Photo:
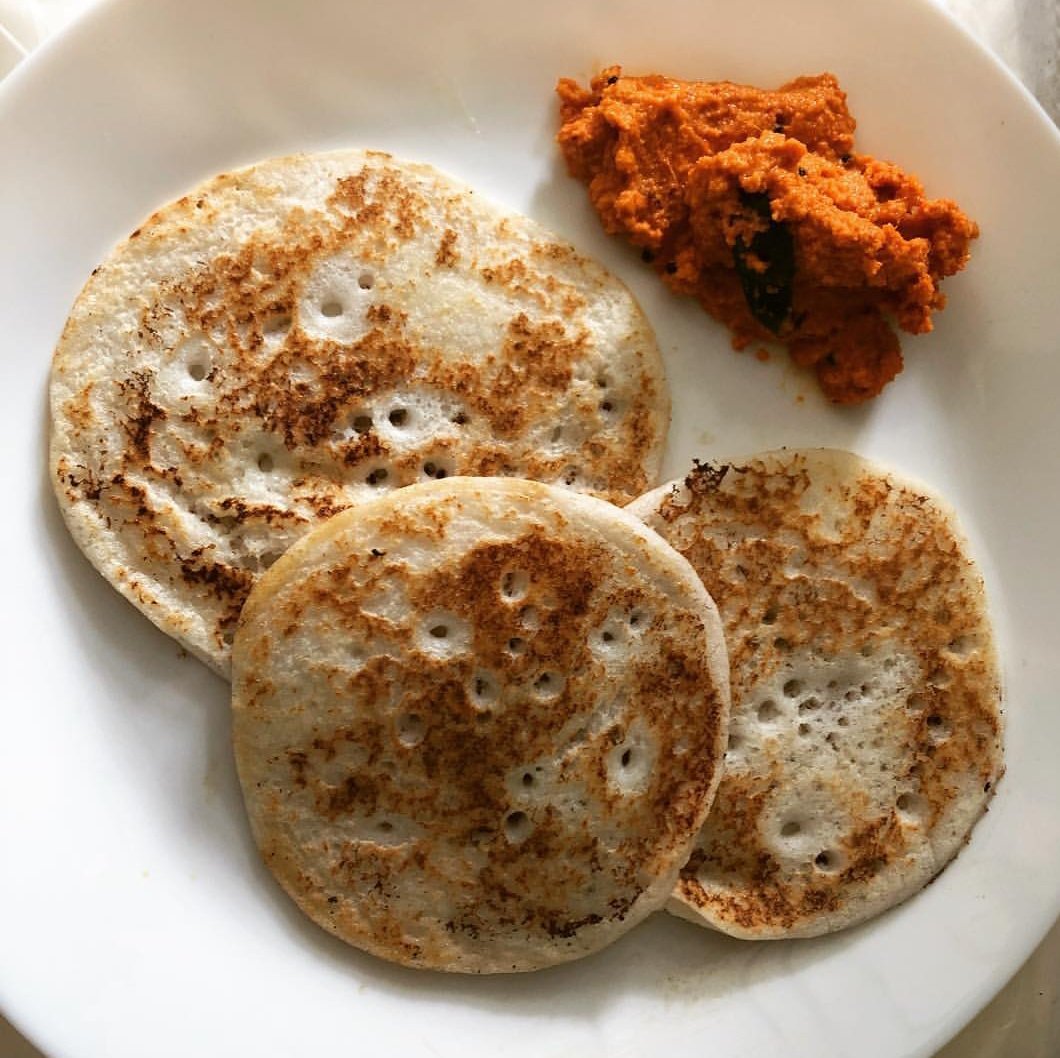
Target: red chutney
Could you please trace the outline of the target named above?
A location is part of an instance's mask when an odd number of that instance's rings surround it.
[[[558,83],[562,124],[557,138],[571,174],[588,183],[591,200],[608,232],[626,235],[673,290],[695,296],[706,310],[730,328],[736,349],[761,340],[780,340],[798,365],[813,369],[828,399],[850,405],[876,396],[903,366],[895,325],[912,334],[931,331],[933,314],[946,304],[939,281],[963,268],[979,228],[950,200],[925,198],[920,181],[891,164],[853,151],[854,122],[835,76],[800,77],[773,92],[729,83],[688,82],[659,76],[626,77],[614,66],[601,72],[586,90],[567,78]]]

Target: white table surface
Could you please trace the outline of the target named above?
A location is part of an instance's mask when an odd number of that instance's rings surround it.
[[[1060,1054],[1060,925],[1059,921],[1016,975],[970,1025],[937,1054],[937,1058],[1058,1058]],[[1036,97],[1054,121],[1060,123],[1060,3],[1056,0],[936,0],[1004,61]],[[0,0],[0,79],[45,38],[61,28],[97,0]],[[47,1058],[12,1027],[0,1014],[0,1058]]]

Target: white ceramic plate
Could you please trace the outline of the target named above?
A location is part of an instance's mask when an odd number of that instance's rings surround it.
[[[7,685],[0,753],[0,1000],[21,1029],[59,1058],[213,1058],[364,1054],[643,1055],[692,1050],[735,1056],[926,1056],[973,1015],[1030,951],[1058,911],[1060,808],[1056,532],[1060,511],[1059,365],[1054,307],[1060,255],[1060,138],[1019,87],[929,4],[908,0],[863,6],[828,0],[682,3],[678,0],[549,0],[506,5],[495,0],[282,3],[257,0],[118,0],[99,10],[18,70],[0,92],[0,427],[3,433],[3,654]],[[667,471],[679,472],[694,455],[721,455],[785,444],[838,444],[881,459],[942,489],[960,509],[988,576],[1006,662],[1009,771],[991,810],[956,863],[909,904],[859,929],[813,942],[742,944],[660,915],[599,956],[537,975],[476,980],[402,971],[342,946],[302,919],[259,865],[243,816],[228,746],[226,687],[145,622],[93,572],[64,533],[44,472],[45,392],[50,352],[80,284],[100,258],[153,208],[208,174],[278,152],[366,144],[434,163],[548,224],[609,264],[632,285],[656,326],[672,377],[676,416]],[[554,146],[553,81],[618,59],[631,69],[768,84],[827,68],[839,74],[859,121],[859,148],[895,159],[921,175],[931,193],[954,196],[983,226],[971,268],[947,285],[952,304],[931,336],[905,342],[909,368],[879,401],[857,411],[831,409],[780,357],[767,364],[730,352],[724,333],[692,306],[669,297],[633,254],[601,234],[582,187],[563,175]]]

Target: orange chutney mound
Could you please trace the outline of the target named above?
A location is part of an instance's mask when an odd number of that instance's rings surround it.
[[[729,83],[688,82],[659,76],[626,77],[614,66],[595,76],[587,90],[568,78],[558,81],[562,124],[557,138],[571,174],[585,182],[607,232],[627,235],[673,290],[695,296],[706,310],[730,328],[736,349],[763,340],[783,341],[796,365],[813,368],[824,392],[831,401],[852,405],[873,397],[902,369],[902,355],[893,324],[913,334],[932,330],[932,313],[945,305],[939,281],[963,268],[979,228],[950,200],[925,198],[920,181],[890,163],[853,152],[854,121],[834,75],[799,77],[773,92]]]

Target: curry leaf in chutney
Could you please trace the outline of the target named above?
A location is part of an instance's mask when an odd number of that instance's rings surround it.
[[[792,303],[792,286],[795,270],[794,239],[788,227],[772,218],[769,197],[764,193],[740,192],[741,203],[750,211],[766,222],[766,226],[754,234],[747,243],[738,235],[733,248],[733,259],[747,305],[754,319],[776,335],[790,315]]]

